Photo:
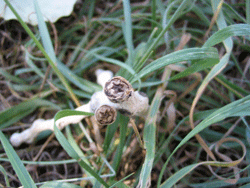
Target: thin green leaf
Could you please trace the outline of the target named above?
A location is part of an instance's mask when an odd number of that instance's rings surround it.
[[[31,113],[37,108],[41,106],[49,106],[55,109],[60,110],[60,108],[54,104],[48,101],[40,99],[35,98],[35,99],[28,100],[21,103],[6,110],[0,112],[0,129],[2,129],[11,125],[16,122],[25,117],[29,114]]]
[[[104,56],[93,53],[93,55],[100,59],[101,60],[117,65],[125,69],[130,73],[133,75],[134,75],[136,74],[134,70],[128,65],[118,60],[110,58],[104,57]]]
[[[82,187],[77,185],[64,182],[57,182],[53,181],[55,182],[48,182],[42,185],[40,188],[80,188]]]
[[[131,188],[123,183],[122,182],[124,181],[134,174],[133,172],[132,174],[130,174],[127,176],[121,179],[117,182],[115,183],[111,186],[109,187],[112,188],[117,188],[115,187],[124,188]]]
[[[187,141],[210,125],[216,123],[225,119],[225,118],[239,116],[250,116],[249,105],[250,107],[250,95],[248,95],[248,96],[233,102],[217,110],[210,115],[206,118],[200,123],[190,132],[187,134],[177,146],[171,154],[168,159],[165,163],[159,176],[158,185],[159,185],[164,172],[168,163],[170,159],[180,147],[186,143],[187,143]]]
[[[148,82],[144,82],[140,84],[136,83],[135,83],[132,85],[134,89],[142,88],[146,88],[154,86],[157,86],[163,83],[162,81],[151,81],[153,82],[149,81]]]
[[[56,57],[52,43],[51,39],[50,38],[48,30],[46,25],[41,11],[39,7],[38,1],[37,0],[33,0],[34,6],[37,16],[38,22],[38,26],[42,41],[43,45],[45,49],[45,50],[50,57],[53,62],[56,63]]]
[[[14,76],[5,71],[1,68],[0,69],[0,75],[4,76],[6,80],[15,82],[21,84],[25,84],[26,82],[22,79],[21,79],[16,76]]]
[[[100,91],[101,89],[102,88],[98,85],[94,83],[84,79],[78,76],[71,70],[65,65],[62,62],[58,61],[57,62],[58,68],[65,77],[75,85],[79,87],[82,90],[89,93],[94,93],[96,91]]]
[[[30,85],[24,84],[26,85],[20,84],[13,84],[9,83],[8,85],[13,89],[16,91],[27,91],[36,90],[40,88],[41,84],[42,83],[37,83]]]
[[[132,57],[134,49],[133,42],[132,25],[131,15],[130,2],[129,0],[123,0],[124,15],[125,21],[126,22],[122,22],[123,33],[125,38],[126,45],[128,49],[129,54],[129,58],[127,58],[131,61],[132,60],[131,55]],[[130,66],[132,63],[132,62],[129,62]]]
[[[194,165],[190,165],[183,168],[169,178],[162,184],[161,184],[160,188],[170,188],[176,184],[179,180],[189,173],[198,166],[200,165],[198,164],[192,164]]]
[[[192,184],[189,186],[196,188],[206,187],[207,188],[216,188],[229,187],[233,185],[229,183],[228,183],[223,180],[213,180],[213,181],[202,183],[198,183]],[[250,177],[241,177],[237,182],[237,184],[241,184],[248,183],[250,182]],[[235,186],[237,186],[236,184]],[[241,188],[240,186],[239,188]]]
[[[91,30],[86,34],[85,35],[78,44],[77,46],[70,57],[70,58],[67,63],[67,66],[72,66],[72,65],[81,51],[81,49],[83,49],[86,44],[88,41],[88,40],[90,33],[94,32],[93,31],[91,27]]]
[[[46,77],[45,76],[41,70],[41,69],[38,68],[31,59],[30,56],[30,55],[26,49],[25,52],[26,53],[25,56],[26,63],[28,64],[30,68],[32,68],[33,71],[42,78]]]
[[[192,10],[208,27],[210,25],[210,21],[206,16],[203,11],[204,10],[199,7],[195,5],[193,5]]]
[[[239,187],[240,188],[249,188],[250,187],[250,183],[248,183],[244,185]]]
[[[5,170],[2,166],[1,164],[0,167],[0,172],[3,172],[1,173],[5,176],[4,177],[6,184],[7,187],[11,187],[10,186],[9,180],[7,174]]]
[[[218,53],[216,49],[214,48],[188,48],[190,49],[186,49],[178,51],[172,53],[162,57],[152,62],[141,70],[138,74],[138,77],[141,78],[146,75],[164,67],[170,64],[172,64],[183,61],[188,61],[202,59],[212,59],[216,61],[219,57],[218,58]],[[133,82],[136,80],[134,79],[132,82]]]
[[[170,81],[177,80],[175,79],[180,79],[180,78],[188,76],[196,72],[198,72],[204,70],[213,66],[219,62],[219,60],[217,59],[203,59],[199,61],[194,63],[189,67],[182,72],[170,78]]]
[[[240,98],[242,98],[242,95],[245,96],[250,94],[250,91],[248,91],[238,85],[235,84],[225,78],[225,75],[224,77],[221,73],[220,75],[217,75],[217,81],[219,82],[230,91]]]
[[[106,187],[110,187],[86,162],[84,162],[75,150],[61,132],[55,124],[54,126],[54,132],[56,137],[60,143],[61,145],[70,156],[78,161],[79,165],[87,171],[98,181]],[[62,111],[57,113],[54,118],[55,120],[55,122],[59,119],[66,116],[71,115],[87,115],[91,113],[81,112],[78,111],[74,114],[71,113],[74,111],[70,110],[66,110],[68,111]]]
[[[246,127],[246,138],[248,145],[249,147],[250,145],[250,128],[248,127]]]
[[[153,164],[155,155],[156,131],[156,124],[157,112],[158,112],[161,101],[160,93],[158,91],[154,97],[154,99],[150,107],[147,118],[145,124],[144,129],[144,133],[143,137],[144,141],[144,146],[146,150],[146,154],[145,159],[140,175],[139,183],[140,187],[146,187],[147,184],[150,179],[150,177],[149,179],[153,166]]]
[[[68,126],[65,128],[68,141],[73,149],[76,151],[79,156],[81,156],[81,158],[86,164],[90,165],[90,161],[89,163],[87,156],[86,158],[82,150],[76,142],[75,139],[72,134],[70,130],[70,127]],[[88,176],[85,178],[90,180],[92,184],[96,183],[96,180],[92,178],[92,176],[87,170],[86,175]],[[87,134],[86,132],[85,134]]]
[[[154,41],[145,52],[143,57],[140,60],[135,68],[136,72],[138,72],[144,65],[152,52],[156,46],[162,38],[164,35],[174,23],[177,20],[184,10],[185,9],[189,6],[190,6],[190,0],[183,0],[181,4],[178,7],[178,8],[170,19],[165,27],[157,37]],[[174,2],[176,2],[176,4],[180,2],[179,0]]]
[[[170,188],[172,187],[180,180],[186,175],[192,171],[197,167],[201,165],[218,165],[218,166],[222,164],[224,162],[218,162],[208,161],[204,161],[206,162],[202,162],[190,165],[183,168],[174,174],[163,183],[161,185],[159,188]]]
[[[103,151],[105,154],[109,154],[107,153],[111,151],[108,149],[112,146],[111,144],[114,137],[116,131],[119,125],[118,122],[120,121],[116,121],[112,124],[107,126],[107,131],[106,129],[105,137],[103,145]],[[118,113],[117,119],[121,119],[119,117],[119,115]]]
[[[92,113],[80,111],[72,110],[66,109],[68,110],[62,110],[58,112],[57,113],[54,118],[55,118],[55,121],[59,119],[64,117],[76,115],[80,115],[93,116],[94,114]]]
[[[236,24],[224,28],[220,30],[215,33],[207,40],[203,46],[204,47],[210,47],[215,45],[221,42],[222,42],[228,38],[234,36],[243,36],[250,35],[250,25],[248,24]]]
[[[250,24],[250,0],[246,0],[246,18],[247,24]]]
[[[114,157],[112,166],[115,171],[116,173],[117,171],[121,161],[122,153],[123,155],[123,150],[125,145],[126,135],[127,130],[128,118],[122,115],[120,115],[120,124],[121,122],[120,129],[120,141],[118,146]]]
[[[2,132],[1,130],[0,132],[0,139],[4,149],[7,155],[10,160],[10,162],[20,181],[22,185],[22,186],[30,188],[36,188],[36,186],[33,180],[28,172],[20,159],[16,153],[14,149],[6,138]]]
[[[223,12],[224,14],[229,13],[230,13],[229,17],[230,16],[234,19],[238,21],[233,22],[233,23],[241,21],[240,22],[246,23],[247,21],[244,16],[245,15],[241,15],[239,10],[239,14],[232,6],[234,6],[232,3],[232,5],[225,3],[225,2],[224,0],[223,7]],[[246,9],[246,13],[248,13],[247,11]],[[227,20],[228,18],[228,17],[226,18]]]

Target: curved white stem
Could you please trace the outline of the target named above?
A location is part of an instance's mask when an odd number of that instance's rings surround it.
[[[20,133],[15,133],[10,137],[10,141],[13,146],[17,147],[21,145],[23,143],[31,144],[35,139],[38,135],[40,133],[46,130],[49,130],[54,131],[54,119],[45,120],[43,119],[38,119],[34,121],[31,127]],[[56,124],[59,129],[63,129],[66,126],[70,124],[74,124],[78,123],[87,116],[81,115],[73,115],[75,116],[70,116],[64,117],[56,121]],[[90,104],[88,103],[84,105],[83,105],[80,107],[76,108],[77,111],[92,112],[90,109]]]
[[[31,127],[20,133],[15,133],[11,135],[10,140],[11,144],[16,147],[20,146],[23,143],[31,144],[38,135],[38,134],[42,132],[42,131],[49,130],[53,131],[54,129],[54,119],[46,120],[42,119],[38,119],[34,121]]]

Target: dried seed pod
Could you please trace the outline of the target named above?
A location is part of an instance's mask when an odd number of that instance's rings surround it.
[[[103,105],[99,107],[95,112],[95,117],[97,121],[100,125],[107,125],[111,124],[116,120],[117,112],[115,108],[107,105]]]
[[[109,100],[114,103],[120,103],[126,101],[132,94],[133,90],[132,86],[125,78],[118,76],[116,77],[114,77],[105,84],[104,91]]]

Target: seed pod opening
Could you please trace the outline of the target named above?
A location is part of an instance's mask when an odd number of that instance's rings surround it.
[[[108,125],[113,123],[116,119],[117,113],[116,109],[110,106],[106,105],[103,105],[99,107],[95,112],[95,117],[98,123],[98,124],[103,125]]]
[[[104,91],[106,95],[110,101],[116,103],[120,103],[126,101],[132,94],[133,90],[132,86],[125,78],[118,76],[116,77],[114,77],[105,84]]]

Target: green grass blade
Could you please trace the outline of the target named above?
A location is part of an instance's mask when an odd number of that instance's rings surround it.
[[[210,20],[207,18],[202,9],[199,9],[201,8],[195,5],[193,5],[192,10],[208,27],[210,24]]]
[[[9,187],[10,187],[9,179],[8,178],[7,174],[5,170],[2,166],[1,164],[0,167],[0,173],[1,171],[4,177],[5,183],[6,181],[6,186]]]
[[[42,78],[46,77],[45,76],[43,72],[36,66],[29,56],[29,52],[28,54],[27,50],[25,50],[26,54],[25,53],[25,58],[26,62],[33,71]]]
[[[216,22],[217,25],[220,30],[221,30],[227,27],[227,24],[222,11],[220,11],[217,17]],[[233,43],[232,39],[227,37],[227,38],[223,40],[223,43],[226,49],[227,53],[231,53],[233,47]],[[217,10],[220,5],[221,1],[219,0],[211,0],[211,3],[214,14],[215,14]]]
[[[37,108],[41,106],[49,106],[55,109],[60,110],[60,108],[51,102],[44,100],[35,98],[35,99],[28,100],[21,103],[17,105],[5,110],[0,112],[0,129],[2,129],[11,125],[16,122],[25,117],[29,114],[31,113]]]
[[[159,176],[158,185],[159,187],[164,172],[168,163],[170,159],[180,147],[186,143],[187,143],[187,141],[210,125],[218,122],[224,120],[224,119],[229,117],[244,116],[250,116],[249,105],[250,107],[250,95],[248,95],[248,96],[233,102],[217,110],[210,115],[206,118],[200,123],[190,132],[187,134],[177,146],[168,158],[168,159],[165,163]]]
[[[250,24],[250,0],[246,0],[246,18],[247,24]]]
[[[193,64],[189,67],[183,71],[176,75],[172,77],[171,77],[170,81],[177,80],[175,79],[180,79],[180,78],[188,76],[196,72],[198,72],[204,70],[213,66],[219,62],[218,59],[203,59],[199,61],[198,62]]]
[[[91,0],[90,2],[90,6],[88,3],[88,1],[85,6],[89,6],[88,17],[87,24],[87,26],[91,27],[90,26],[92,17],[93,18],[95,7],[96,0]]]
[[[201,165],[213,165],[218,166],[223,165],[223,162],[218,162],[208,161],[204,161],[206,162],[202,162],[190,165],[183,168],[174,174],[164,182],[161,184],[160,188],[170,188],[174,186],[178,181],[186,175],[190,173],[192,171],[197,167]]]
[[[90,165],[90,163],[87,158],[87,156],[86,158],[83,152],[76,142],[74,137],[73,136],[69,126],[68,125],[65,129],[66,135],[67,135],[67,139],[71,146],[77,153],[80,157],[81,155],[81,159],[88,165]],[[86,175],[88,176],[85,178],[90,180],[92,184],[95,184],[96,182],[96,180],[90,177],[92,177],[92,176],[87,170]]]
[[[129,53],[128,61],[131,66],[133,62],[131,62],[133,53],[134,51],[133,40],[132,27],[131,12],[130,5],[130,1],[128,0],[123,0],[124,16],[125,20],[126,21],[122,23],[123,32],[127,48],[128,48],[128,55]]]
[[[170,19],[165,27],[157,37],[154,41],[145,52],[143,57],[140,60],[135,68],[135,71],[138,72],[144,65],[146,61],[147,60],[154,49],[159,42],[175,21],[177,20],[184,10],[185,9],[189,6],[190,6],[190,0],[183,0],[181,4],[178,7],[178,8]],[[180,2],[181,1],[177,0],[176,3],[176,4]]]
[[[14,76],[10,74],[1,68],[0,69],[0,75],[4,76],[4,77],[6,80],[15,82],[21,84],[25,84],[26,82],[22,79],[21,79],[16,76]]]
[[[124,147],[126,139],[127,127],[128,122],[128,118],[122,115],[120,115],[120,139],[119,144],[118,146],[114,157],[112,166],[116,173],[118,169],[118,168],[120,164],[121,159],[123,152]]]
[[[218,57],[218,53],[216,49],[211,47],[209,48],[191,48],[178,51],[172,53],[162,57],[152,62],[141,70],[138,74],[138,77],[141,78],[146,75],[164,67],[170,64],[172,64],[183,61],[188,61],[204,59],[212,59],[216,60],[220,57]],[[132,82],[133,82],[136,80],[134,79]]]
[[[41,37],[43,45],[45,49],[45,50],[50,57],[53,62],[56,63],[56,57],[52,43],[51,39],[50,38],[48,30],[46,25],[38,3],[37,0],[33,0],[35,10],[37,15],[38,25],[39,30]]]
[[[42,185],[40,188],[80,188],[82,187],[74,184],[73,184],[62,182],[57,182],[53,181],[55,182],[48,182]]]
[[[2,129],[11,125],[16,122],[25,117],[29,114],[33,112],[36,108],[35,106],[27,104],[29,105],[26,106],[26,103],[20,103],[20,104],[16,106],[1,112],[0,115],[0,129]]]
[[[242,23],[240,22],[247,23],[247,21],[245,17],[244,16],[243,14],[242,16],[239,10],[239,14],[232,3],[231,5],[226,3],[225,2],[224,0],[223,7],[223,13],[230,13],[230,17],[231,15],[233,19],[238,20],[235,22]],[[230,23],[235,23],[234,21]],[[228,16],[225,18],[228,19]],[[246,14],[248,13],[246,10]],[[228,21],[229,23],[231,22],[229,21]]]
[[[116,131],[119,125],[118,126],[118,121],[116,121],[112,124],[107,126],[107,131],[106,129],[105,137],[103,145],[103,151],[106,155],[107,153],[108,155],[109,149],[112,145],[111,144],[114,137]],[[117,119],[120,119],[118,114]]]
[[[198,188],[204,187],[209,188],[217,188],[228,187],[232,186],[232,184],[224,182],[223,180],[215,180],[205,183],[195,183],[190,185],[191,187]],[[250,182],[250,177],[245,177],[240,178],[237,182],[237,184],[241,184],[248,183]],[[240,186],[239,188],[241,188]]]
[[[118,60],[110,58],[105,57],[101,55],[95,54],[94,53],[92,54],[101,60],[117,65],[125,69],[130,73],[133,75],[136,75],[135,71],[128,65]]]
[[[91,30],[86,34],[85,35],[78,44],[76,48],[73,52],[71,56],[70,57],[70,58],[67,63],[67,66],[72,66],[72,65],[81,51],[81,48],[82,50],[88,41],[89,36],[91,32],[94,32]]]
[[[245,96],[250,94],[250,91],[248,91],[241,87],[235,84],[234,84],[228,80],[227,81],[226,77],[220,74],[220,75],[217,76],[217,78],[221,80],[224,84],[225,87],[227,88],[236,95],[240,98],[242,97],[239,94],[239,93]]]
[[[123,178],[117,182],[115,183],[111,186],[109,187],[112,188],[117,188],[115,187],[124,188],[130,188],[130,187],[123,183],[126,179],[133,175],[134,174],[129,174],[129,175]]]
[[[98,181],[106,187],[110,187],[86,162],[84,162],[69,142],[64,136],[60,130],[58,129],[56,125],[54,125],[54,132],[56,137],[61,145],[70,156],[78,161],[79,165],[87,171]],[[64,110],[62,111],[57,113],[54,118],[55,119],[55,123],[58,119],[71,115],[87,115],[91,114],[94,115],[91,113],[89,113],[77,111],[68,110],[64,111]],[[75,111],[75,114],[71,114],[74,113]]]
[[[248,183],[244,185],[239,187],[240,188],[249,188],[250,187],[250,183]]]
[[[75,85],[79,87],[82,90],[89,93],[93,93],[101,90],[101,87],[95,83],[89,81],[82,78],[78,76],[71,70],[65,65],[62,62],[58,61],[57,62],[58,68],[65,77]]]
[[[38,90],[40,88],[41,82],[37,83],[36,83],[32,85],[28,85],[24,84],[26,85],[20,84],[12,84],[10,83],[8,84],[13,90],[18,91],[25,91]]]
[[[20,159],[16,153],[14,149],[6,138],[2,132],[1,130],[0,132],[0,139],[3,147],[7,155],[10,160],[10,162],[20,181],[22,185],[22,186],[30,188],[36,188],[36,186],[33,180],[28,172]]]
[[[62,110],[58,112],[57,113],[54,118],[55,118],[55,121],[61,118],[69,116],[78,115],[82,115],[91,116],[95,114],[92,113],[79,111],[73,110],[66,109],[68,110]]]
[[[144,146],[146,150],[146,154],[144,164],[143,164],[138,185],[143,188],[143,187],[147,187],[147,183],[148,183],[153,166],[153,164],[155,156],[155,152],[156,134],[156,120],[158,111],[160,106],[162,96],[162,93],[158,92],[157,92],[154,97],[153,101],[150,107],[146,120],[144,128],[144,133],[143,137],[144,141]]]
[[[203,46],[204,47],[210,47],[215,45],[221,42],[222,42],[228,38],[234,36],[243,36],[250,35],[250,25],[246,24],[236,24],[224,28],[220,30],[215,33],[207,40]]]
[[[198,166],[200,165],[198,164],[192,164],[194,165],[190,165],[183,168],[169,178],[162,184],[161,184],[160,188],[170,188],[174,186],[179,180],[189,173]]]
[[[152,19],[153,21],[151,27],[152,27],[152,31],[153,31],[157,24],[155,23],[157,23],[156,18],[156,11],[157,9],[156,4],[156,0],[152,0],[151,3],[151,7]]]
[[[226,163],[214,161],[206,161],[198,163],[185,167],[176,173],[174,174],[161,185],[160,188],[166,188],[171,187],[176,183],[182,178],[193,170],[197,167],[201,165],[210,165],[220,167],[218,166],[222,166]],[[227,182],[224,180],[210,180],[210,181],[202,183],[189,184],[190,187],[202,187],[211,188],[209,187],[218,188],[232,186],[232,183]],[[248,183],[250,179],[249,177],[245,178],[242,178],[238,179],[237,184],[234,184],[235,186],[244,184],[244,183]],[[249,168],[250,165],[248,165],[248,166],[241,170],[239,171],[242,172],[248,168]],[[244,185],[243,187],[245,188]],[[230,178],[229,176],[228,178]],[[245,184],[247,185],[249,184]],[[245,186],[247,187],[249,186]]]

